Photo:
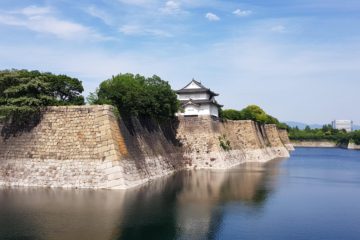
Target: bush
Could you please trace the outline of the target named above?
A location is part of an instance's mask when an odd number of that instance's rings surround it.
[[[42,73],[38,71],[18,70],[5,70],[0,72],[0,118],[4,121],[13,124],[16,126],[26,125],[31,120],[32,116],[37,116],[42,107],[53,105],[79,105],[84,104],[84,99],[81,95],[83,88],[81,81],[75,78],[71,78],[64,75],[55,75],[51,73]]]
[[[255,105],[251,105],[239,111],[231,109],[221,111],[221,116],[223,119],[232,120],[252,120],[259,123],[264,124],[274,124],[278,127],[282,129],[287,129],[288,127],[285,123],[281,123],[275,118],[270,115],[266,114],[264,110],[259,107]]]
[[[219,140],[220,146],[224,151],[228,151],[232,149],[231,148],[230,142],[227,138],[225,134],[223,135],[218,138]]]
[[[96,92],[91,94],[87,99],[91,104],[110,104],[117,107],[121,115],[126,116],[144,116],[151,117],[158,120],[173,118],[175,114],[179,109],[179,105],[176,94],[171,88],[168,82],[155,75],[153,77],[147,78],[138,74],[135,75],[129,73],[125,74],[120,74],[102,82]]]

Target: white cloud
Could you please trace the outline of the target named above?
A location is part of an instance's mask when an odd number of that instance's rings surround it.
[[[85,13],[86,12],[90,15],[103,21],[105,24],[110,25],[112,24],[112,20],[109,14],[108,14],[104,11],[99,9],[96,7],[92,5],[85,9]]]
[[[148,35],[158,37],[172,37],[172,34],[169,33],[165,31],[159,29],[149,28],[143,27],[139,25],[125,25],[121,27],[120,26],[119,31],[125,35],[134,36],[144,36]]]
[[[49,7],[40,7],[36,6],[32,5],[34,6],[29,6],[24,8],[17,12],[20,13],[21,13],[27,16],[41,15],[48,14],[52,11],[51,10]]]
[[[283,33],[285,32],[286,28],[282,25],[278,25],[274,26],[270,29],[272,32]]]
[[[104,40],[109,39],[97,33],[90,28],[85,26],[78,23],[73,22],[56,18],[50,8],[44,7],[31,6],[24,8],[17,11],[6,12],[0,15],[0,24],[12,26],[22,27],[35,32],[46,34],[50,34],[62,39],[81,39]]]
[[[160,8],[160,10],[162,13],[171,15],[178,14],[183,12],[182,10],[179,2],[170,0],[166,2],[164,7]]]
[[[219,21],[220,19],[218,16],[213,13],[210,12],[206,14],[205,17],[210,21]]]
[[[243,17],[248,16],[252,14],[252,11],[251,10],[247,10],[235,9],[237,10],[233,11],[233,14],[237,16]]]
[[[143,7],[150,6],[156,3],[156,0],[117,0],[121,3],[129,5],[133,5]]]

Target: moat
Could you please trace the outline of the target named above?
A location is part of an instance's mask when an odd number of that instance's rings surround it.
[[[204,170],[180,172],[174,175],[157,180],[137,188],[124,191],[108,190],[68,190],[33,188],[0,189],[0,239],[48,239],[52,240],[59,239],[71,240],[82,239],[199,239],[360,239],[360,218],[360,152],[340,149],[297,148],[290,159],[274,160],[264,165],[256,164],[248,164],[224,171],[212,171]]]

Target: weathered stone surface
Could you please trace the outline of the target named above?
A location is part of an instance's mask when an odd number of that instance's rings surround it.
[[[305,147],[322,148],[334,148],[338,147],[337,143],[332,141],[293,141],[291,142],[294,147]]]
[[[316,148],[340,148],[352,150],[360,150],[360,145],[356,145],[355,143],[351,142],[347,144],[339,144],[333,141],[327,141],[321,140],[323,141],[291,141],[291,144],[296,147]]]
[[[287,150],[292,151],[294,151],[295,150],[293,145],[290,141],[289,136],[287,130],[281,129],[278,130],[279,136],[282,142],[287,149]]]
[[[348,146],[348,149],[353,150],[360,150],[360,145],[358,145],[354,143],[350,142]]]
[[[25,132],[5,138],[0,138],[0,186],[28,186],[82,188],[104,188],[123,189],[138,185],[155,178],[169,174],[177,170],[188,168],[201,168],[224,169],[246,162],[264,162],[279,157],[286,157],[290,155],[284,145],[290,145],[286,134],[279,132],[274,125],[260,126],[251,121],[232,121],[222,122],[208,118],[179,118],[177,123],[165,123],[160,125],[147,119],[134,119],[125,121],[116,117],[111,106],[71,106],[67,107],[49,107],[44,113],[41,122],[29,132]],[[230,149],[224,150],[220,145],[219,137],[223,137],[230,144]]]
[[[191,118],[180,118],[180,123],[178,131],[178,138],[183,144],[185,158],[188,159],[187,166],[189,168],[225,169],[246,162],[265,162],[275,158],[288,157],[289,153],[280,139],[277,129],[275,125],[269,125],[261,126],[251,121],[230,121],[222,122],[206,117],[200,117]],[[221,147],[219,137],[228,140],[230,144],[230,150],[226,150]]]

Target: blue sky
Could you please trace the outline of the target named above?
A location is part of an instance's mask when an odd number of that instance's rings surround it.
[[[86,90],[85,95],[94,90],[100,82],[118,73],[132,72],[149,76],[156,74],[170,82],[174,89],[181,88],[193,78],[220,93],[219,101],[227,108],[240,109],[250,104],[257,104],[281,120],[292,120],[310,123],[325,123],[335,119],[351,119],[360,124],[360,115],[358,106],[360,99],[360,2],[356,0],[254,0],[238,1],[216,0],[100,0],[94,1],[74,0],[0,0],[0,69],[23,68],[66,74],[82,80]]]

